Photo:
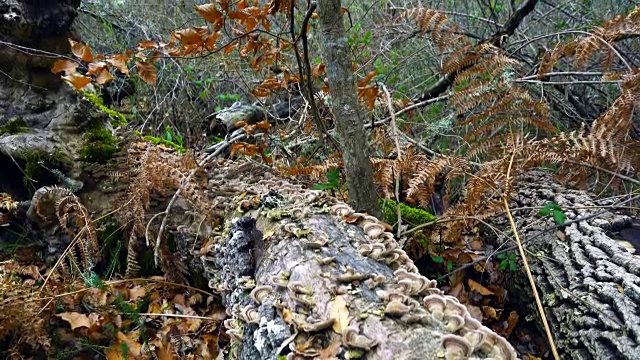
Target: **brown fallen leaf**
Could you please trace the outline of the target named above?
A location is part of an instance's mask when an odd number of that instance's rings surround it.
[[[88,316],[80,313],[74,312],[66,312],[55,315],[66,321],[70,324],[72,329],[74,330],[77,328],[82,327],[91,328],[91,321]]]
[[[334,319],[333,329],[336,333],[341,334],[344,329],[348,326],[348,320],[349,312],[347,308],[347,304],[343,296],[339,295],[330,303],[329,318]]]
[[[503,336],[508,337],[510,336],[517,323],[519,319],[519,316],[516,311],[511,311],[507,320],[508,325],[503,334]]]
[[[468,283],[471,290],[477,292],[483,296],[494,295],[494,293],[479,283],[471,279],[468,279]]]

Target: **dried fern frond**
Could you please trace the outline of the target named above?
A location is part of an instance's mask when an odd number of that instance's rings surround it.
[[[590,35],[586,36],[566,42],[559,43],[550,51],[544,54],[541,64],[538,71],[538,78],[542,78],[547,73],[552,71],[554,66],[561,58],[568,57],[573,57],[573,67],[576,69],[584,68],[597,52],[601,52],[601,64],[604,71],[608,71],[613,68],[615,64],[619,59],[613,50],[612,46],[612,42],[632,36],[636,36],[640,31],[640,7],[636,7],[629,15],[625,16],[618,15],[598,27],[596,27],[590,31]]]
[[[153,202],[160,203],[181,188],[181,196],[187,199],[197,213],[201,214],[212,223],[217,213],[212,207],[211,203],[205,194],[207,183],[207,175],[202,169],[188,182],[183,181],[193,169],[197,167],[197,160],[188,154],[182,154],[136,139],[132,139],[124,146],[122,156],[118,157],[120,163],[118,171],[123,182],[128,181],[126,189],[123,193],[114,203],[115,216],[118,222],[124,225],[127,238],[127,256],[126,277],[134,277],[140,269],[137,258],[142,244],[140,240],[146,238],[148,226],[146,216]],[[171,268],[161,268],[166,273],[174,271],[177,265],[173,264]],[[173,262],[160,259],[161,267]]]

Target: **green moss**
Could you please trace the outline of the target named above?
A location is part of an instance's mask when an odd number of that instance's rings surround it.
[[[426,223],[436,220],[436,217],[430,213],[424,210],[408,206],[404,204],[400,203],[401,215],[403,220],[417,226]],[[397,203],[390,199],[385,201],[385,199],[378,199],[379,203],[383,211],[385,221],[390,224],[394,224],[397,223]]]
[[[161,138],[148,135],[143,137],[145,141],[150,141],[157,145],[162,144],[166,146],[171,147],[175,149],[180,153],[184,153],[185,151],[184,147],[171,141]]]
[[[4,124],[0,127],[0,135],[7,134],[12,134],[10,135],[21,133],[28,133],[29,131],[27,125],[23,119],[19,118],[13,118],[9,120]]]
[[[109,130],[98,124],[87,131],[84,136],[84,145],[81,151],[82,160],[86,162],[103,164],[109,161],[120,148],[116,139]]]
[[[103,99],[98,95],[93,93],[87,92],[83,93],[84,98],[92,103],[102,111],[106,113],[109,117],[111,123],[113,127],[123,126],[129,124],[124,114],[121,113],[103,104]]]
[[[149,141],[156,145],[161,144],[175,149],[179,153],[185,153],[185,149],[182,143],[182,138],[173,134],[170,130],[168,125],[165,133],[162,137],[158,137],[150,135],[143,136],[138,130],[134,130],[135,134],[142,137],[145,141]]]
[[[25,158],[24,178],[23,180],[24,184],[27,189],[38,188],[44,186],[55,185],[58,181],[57,177],[48,169],[58,169],[63,168],[67,159],[62,151],[57,151],[52,154],[42,151],[33,151],[26,153]],[[36,185],[32,186],[34,182]]]

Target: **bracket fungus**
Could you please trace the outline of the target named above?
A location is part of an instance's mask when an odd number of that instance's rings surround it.
[[[315,249],[319,249],[326,245],[329,241],[325,234],[321,234],[317,236],[312,240],[307,240],[303,242],[304,245],[310,248]]]
[[[363,280],[369,276],[369,274],[365,273],[360,273],[356,272],[356,270],[352,268],[347,266],[345,273],[341,274],[336,277],[337,280],[343,282],[350,282]]]
[[[363,227],[364,233],[372,239],[376,239],[387,230],[386,229],[381,223],[377,222],[368,222],[370,223],[366,223]]]
[[[273,289],[271,286],[267,285],[260,285],[256,287],[251,291],[250,295],[253,300],[258,304],[262,304],[262,303],[266,298],[268,296],[273,293]]]
[[[402,302],[397,300],[393,300],[389,302],[385,308],[385,315],[388,315],[392,317],[400,317],[410,312],[411,311],[411,307],[406,305]]]
[[[377,345],[377,341],[374,339],[370,339],[363,335],[359,335],[359,330],[357,326],[349,326],[344,328],[342,334],[342,340],[344,345],[349,348],[354,348],[361,349],[365,351],[369,351],[369,350]]]
[[[299,329],[309,333],[321,331],[329,328],[332,327],[336,320],[332,318],[322,321],[315,322],[311,323],[305,322],[299,324]]]
[[[334,257],[324,257],[317,256],[319,257],[316,257],[319,264],[322,265],[328,265],[335,261],[336,258]]]
[[[260,321],[260,316],[255,308],[251,305],[248,305],[244,307],[240,313],[240,318],[247,323],[251,323],[258,324]]]
[[[288,212],[291,217],[298,219],[303,218],[305,214],[305,210],[304,209],[299,207],[297,207],[290,209],[289,212]]]
[[[457,335],[451,334],[447,334],[443,336],[442,344],[445,350],[445,360],[459,360],[466,359],[472,354],[473,348],[466,338]]]
[[[350,214],[354,212],[352,208],[348,205],[345,203],[343,203],[342,202],[331,206],[330,211],[330,213],[335,216],[343,217]]]
[[[302,294],[307,295],[313,295],[313,290],[309,288],[305,287],[303,283],[299,281],[290,281],[287,286],[287,287],[290,292]]]
[[[276,275],[271,277],[271,284],[279,288],[287,288],[288,284],[288,279],[286,279],[279,275]]]

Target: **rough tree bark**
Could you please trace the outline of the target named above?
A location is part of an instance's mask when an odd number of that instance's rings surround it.
[[[640,259],[620,245],[612,236],[618,229],[632,227],[631,218],[606,207],[612,203],[595,201],[595,196],[586,192],[566,189],[553,180],[550,175],[540,172],[532,172],[521,180],[522,187],[517,196],[517,207],[542,206],[551,201],[560,205],[567,216],[567,221],[586,218],[568,225],[559,231],[540,230],[554,226],[551,218],[540,224],[536,209],[524,216],[519,212],[519,219],[530,219],[519,224],[523,241],[531,240],[533,245],[528,245],[532,272],[542,294],[546,313],[562,359],[640,359]],[[533,304],[530,290],[525,279],[522,279],[523,289],[519,302]],[[532,306],[532,313],[538,313]]]
[[[319,0],[318,5],[318,12],[320,27],[324,43],[324,56],[327,72],[334,113],[336,117],[336,127],[340,142],[351,206],[358,211],[365,211],[375,216],[381,217],[381,211],[378,205],[376,189],[373,180],[373,173],[369,160],[368,148],[365,135],[362,111],[358,103],[356,85],[353,72],[350,53],[343,21],[341,0]]]
[[[268,167],[248,162],[243,164],[211,165],[208,195],[216,209],[227,213],[228,232],[210,244],[205,244],[195,257],[189,254],[194,245],[196,228],[178,227],[177,238],[185,258],[191,258],[192,272],[204,273],[211,288],[220,293],[232,318],[224,322],[239,359],[274,359],[279,355],[287,355],[287,359],[319,358],[414,359],[435,359],[441,357],[449,359],[476,358],[513,359],[517,356],[506,340],[480,324],[456,299],[435,288],[435,282],[419,275],[414,264],[398,246],[387,227],[372,216],[356,213],[347,205],[319,191],[307,190],[272,176]]]

